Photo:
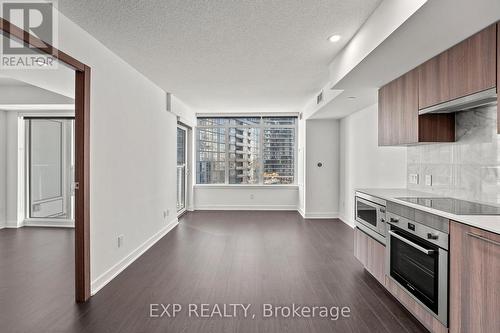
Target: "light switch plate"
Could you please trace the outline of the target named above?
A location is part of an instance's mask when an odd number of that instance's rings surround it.
[[[428,186],[432,186],[432,175],[425,175],[425,185]]]
[[[417,174],[410,174],[409,177],[409,183],[412,184],[419,184],[419,175]]]

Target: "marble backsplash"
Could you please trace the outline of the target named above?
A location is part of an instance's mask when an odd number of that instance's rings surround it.
[[[408,147],[407,156],[407,170],[408,180],[411,174],[419,174],[419,184],[408,184],[408,188],[421,191],[471,200],[500,204],[500,137],[497,133],[497,105],[482,107],[462,112],[456,113],[456,143],[450,143],[422,145]],[[432,186],[425,186],[425,175],[432,175]]]

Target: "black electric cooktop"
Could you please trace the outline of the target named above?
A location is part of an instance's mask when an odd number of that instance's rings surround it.
[[[458,215],[500,215],[500,207],[491,206],[452,198],[437,198],[415,197],[402,197],[397,199],[411,203]]]

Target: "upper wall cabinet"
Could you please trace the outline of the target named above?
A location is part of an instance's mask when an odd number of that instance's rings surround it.
[[[431,59],[419,67],[419,109],[423,109],[428,107],[495,87],[497,79],[496,61],[497,53],[497,25],[492,25],[435,57]]]
[[[379,90],[379,145],[390,145],[405,144],[417,141],[418,131],[418,72],[412,71],[386,85]]]
[[[379,91],[379,115],[378,119],[379,123],[379,146],[396,145],[404,145],[428,142],[450,142],[454,141],[454,114],[438,114],[418,115],[418,92],[419,76],[418,69],[415,69],[384,86]]]
[[[431,59],[399,78],[380,88],[379,93],[379,145],[404,145],[420,143],[443,142],[453,142],[455,138],[455,113],[426,113],[419,116],[419,111],[426,108],[496,87],[500,79],[500,56],[500,22],[483,30]],[[498,131],[500,134],[500,112],[498,122]]]

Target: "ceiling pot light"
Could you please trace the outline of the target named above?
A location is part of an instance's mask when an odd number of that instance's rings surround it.
[[[337,34],[335,34],[331,36],[328,38],[328,42],[329,41],[333,43],[338,42],[341,38],[341,36]]]

